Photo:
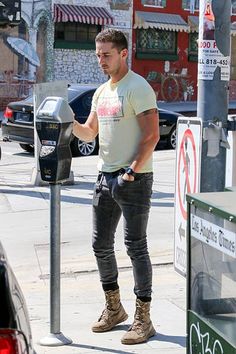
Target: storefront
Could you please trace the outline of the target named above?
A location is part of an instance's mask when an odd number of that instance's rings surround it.
[[[178,0],[174,1],[166,0],[140,0],[134,2],[133,15],[133,42],[132,65],[133,69],[146,78],[147,78],[155,90],[158,100],[166,100],[170,101],[181,100],[197,100],[197,71],[198,49],[197,42],[198,38],[199,16],[199,0]],[[235,54],[236,37],[233,36],[234,32],[232,29],[232,66],[230,87],[231,99],[236,98],[236,92],[233,98],[233,90],[235,80],[236,72],[235,67],[236,63]],[[232,22],[235,21],[234,12],[234,5],[232,8]]]

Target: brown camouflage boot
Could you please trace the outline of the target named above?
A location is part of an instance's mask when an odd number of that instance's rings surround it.
[[[128,316],[123,307],[120,301],[120,296],[119,289],[118,289],[114,291],[113,290],[105,291],[106,304],[101,316],[100,317],[97,322],[93,324],[92,329],[93,332],[105,332],[110,330],[118,324],[124,321],[128,318]]]
[[[156,334],[156,332],[150,319],[150,302],[143,302],[139,299],[137,299],[136,302],[136,310],[133,323],[126,333],[124,335],[121,340],[122,345],[123,344],[136,344],[146,342],[148,339]]]

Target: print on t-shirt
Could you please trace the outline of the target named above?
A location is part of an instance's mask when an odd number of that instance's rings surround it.
[[[118,121],[124,116],[123,107],[123,103],[124,97],[122,96],[117,96],[113,97],[99,97],[97,107],[97,114],[99,119],[103,120],[104,118],[108,118],[113,120],[114,121]]]

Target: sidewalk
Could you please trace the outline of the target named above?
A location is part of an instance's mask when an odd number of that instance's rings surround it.
[[[0,199],[1,239],[25,296],[29,309],[36,354],[106,353],[129,354],[133,353],[142,354],[185,354],[186,321],[185,304],[185,279],[173,270],[173,220],[174,192],[175,151],[155,151],[154,162],[154,174],[155,178],[149,227],[149,247],[153,268],[153,286],[152,317],[157,333],[148,343],[131,346],[122,345],[119,340],[132,321],[134,310],[133,277],[130,263],[123,244],[122,222],[118,227],[115,247],[120,271],[119,281],[123,304],[129,315],[129,319],[113,331],[101,334],[91,333],[90,326],[99,316],[104,304],[104,298],[99,281],[96,265],[91,248],[91,201],[93,184],[96,178],[96,157],[73,159],[74,185],[62,187],[61,194],[61,332],[73,340],[73,345],[53,348],[40,346],[36,343],[50,332],[49,313],[49,210],[49,197],[50,191],[48,187],[35,187],[30,184],[34,159],[25,154],[16,153],[12,156],[3,154],[0,172]]]

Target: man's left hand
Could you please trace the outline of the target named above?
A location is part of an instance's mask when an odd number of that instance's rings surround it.
[[[122,176],[123,180],[132,182],[132,180],[133,182],[135,178],[133,178],[135,177],[126,173],[125,172]]]

